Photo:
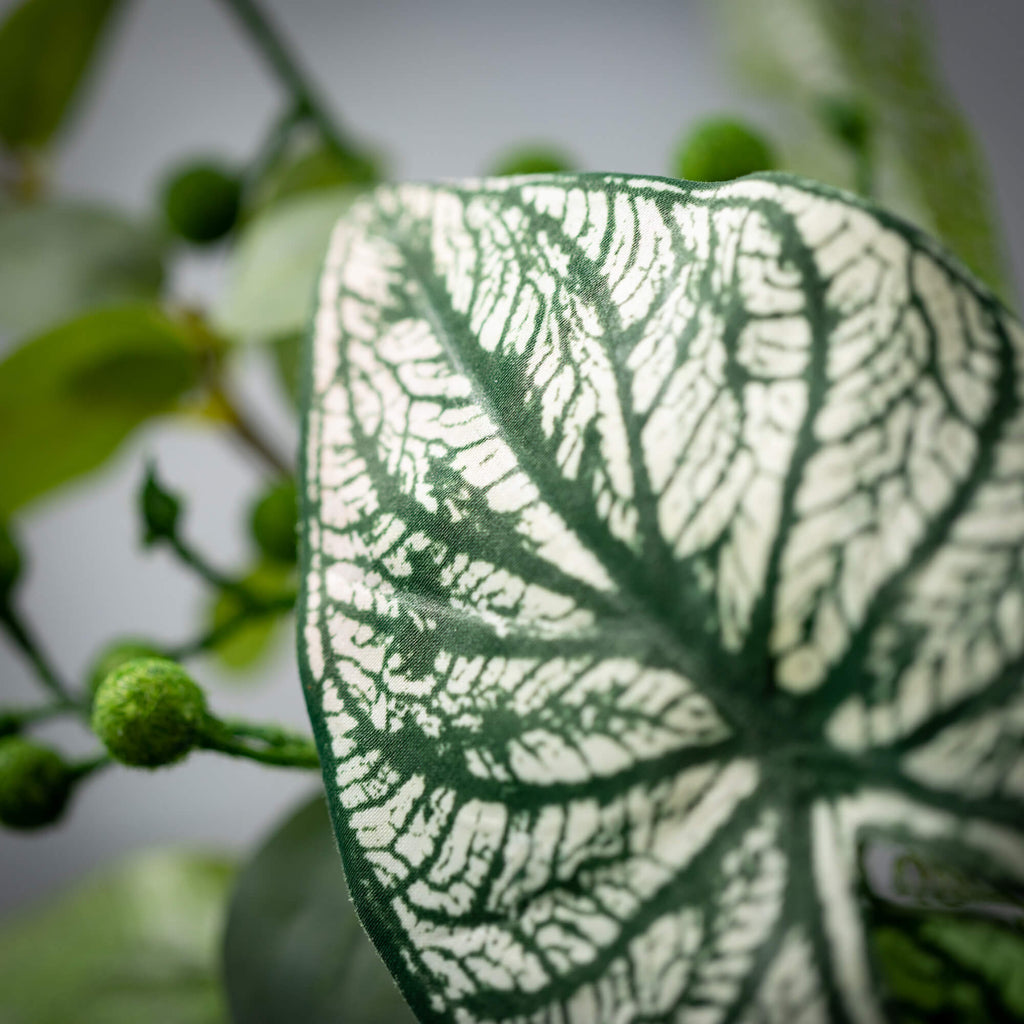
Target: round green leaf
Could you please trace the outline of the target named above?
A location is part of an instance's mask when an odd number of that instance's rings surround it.
[[[217,951],[233,869],[226,860],[196,854],[161,852],[136,855],[47,904],[9,919],[0,930],[0,1020],[14,1024],[134,1024],[144,1021],[179,1024],[226,1024],[226,1013],[218,976]]]
[[[960,264],[907,224],[830,188],[776,174],[711,186],[623,175],[557,176],[379,188],[335,228],[320,288],[305,427],[303,594],[299,606],[303,680],[353,902],[421,1020],[472,1022],[800,1021],[804,1024],[877,1024],[888,1016],[865,923],[860,849],[885,837],[1024,887],[1024,330]]]
[[[112,17],[121,5],[121,0],[23,0],[8,15],[0,29],[0,137],[9,147],[38,146],[48,142],[64,120],[96,54],[97,47]]]
[[[323,798],[318,795],[284,822],[240,873],[231,902],[224,944],[225,982],[234,1024],[406,1024],[415,1020],[363,931],[348,898]]]
[[[227,288],[215,315],[218,327],[226,333],[257,340],[268,340],[284,334],[301,331],[307,323],[314,304],[316,283],[334,221],[345,212],[360,193],[357,188],[333,188],[297,195],[277,203],[251,220],[242,233],[234,250]]]
[[[151,229],[107,209],[70,203],[45,203],[29,205],[0,207],[0,333],[21,335],[40,330],[88,309],[126,301],[156,298],[162,285],[164,241]]]
[[[45,492],[100,465],[138,425],[153,416],[169,411],[184,392],[197,383],[200,366],[183,328],[152,306],[132,305],[88,313],[27,341],[0,362],[0,515],[7,514]]]

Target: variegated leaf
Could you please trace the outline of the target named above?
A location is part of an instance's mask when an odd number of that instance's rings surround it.
[[[300,639],[305,686],[351,893],[368,931],[422,1020],[548,1024],[879,1022],[889,1018],[862,916],[863,858],[873,843],[897,843],[970,864],[1015,887],[1024,882],[1024,686],[1024,333],[979,284],[921,234],[839,192],[771,174],[713,186],[614,175],[550,176],[380,188],[337,225],[322,278],[313,335],[305,441],[305,581]]]

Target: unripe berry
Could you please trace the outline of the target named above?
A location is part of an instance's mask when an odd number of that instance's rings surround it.
[[[147,546],[165,540],[171,540],[175,537],[181,512],[181,502],[175,495],[165,489],[157,478],[155,468],[150,464],[140,495],[140,508],[145,528],[143,541]]]
[[[8,736],[0,740],[0,823],[12,828],[33,829],[51,824],[60,817],[66,805],[73,782],[73,773],[61,756],[53,750],[17,736]]]
[[[200,738],[208,719],[203,692],[179,664],[164,658],[141,658],[122,663],[100,683],[95,695],[91,721],[92,729],[115,760],[130,766],[155,768],[181,760],[192,750]]]
[[[492,173],[499,176],[508,176],[566,172],[573,169],[572,162],[560,151],[544,146],[539,145],[520,149],[508,153],[496,163]]]
[[[94,698],[99,687],[106,677],[126,662],[141,658],[161,658],[163,653],[145,640],[130,639],[116,641],[102,650],[94,661],[87,677],[87,686],[90,697]]]
[[[678,177],[693,181],[726,181],[752,173],[771,169],[776,166],[775,156],[765,138],[743,123],[732,119],[716,118],[701,122],[687,135],[678,151],[675,168]]]
[[[222,238],[233,228],[238,218],[241,196],[241,181],[237,175],[217,164],[208,162],[196,162],[184,166],[171,175],[164,188],[163,197],[164,212],[170,226],[180,237],[197,244],[206,244]]]
[[[286,482],[274,486],[262,495],[252,508],[251,525],[253,536],[260,550],[265,557],[273,561],[291,564],[297,560],[297,530],[298,526],[297,495],[294,483]]]

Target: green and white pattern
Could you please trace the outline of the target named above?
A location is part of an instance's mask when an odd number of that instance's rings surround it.
[[[305,584],[300,632],[304,681],[351,893],[368,931],[423,1021],[560,1024],[874,1023],[888,1019],[866,937],[862,859],[873,842],[898,843],[975,866],[1017,888],[1024,882],[1024,332],[964,270],[919,233],[841,193],[773,174],[715,186],[615,175],[549,176],[379,188],[336,226],[319,289],[305,439]]]

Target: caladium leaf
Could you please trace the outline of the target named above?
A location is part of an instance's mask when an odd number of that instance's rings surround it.
[[[878,1022],[888,1018],[862,908],[865,856],[886,843],[986,874],[1000,890],[1024,884],[1024,572],[1024,333],[983,286],[921,233],[841,192],[775,174],[710,185],[612,175],[557,175],[380,188],[338,223],[322,275],[307,396],[301,661],[336,830],[354,902],[371,936],[421,1020],[466,1022]]]

